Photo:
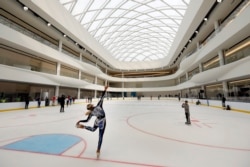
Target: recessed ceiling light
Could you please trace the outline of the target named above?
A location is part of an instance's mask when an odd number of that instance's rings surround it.
[[[28,9],[27,5],[26,7],[25,5],[23,8],[24,11],[27,11]]]

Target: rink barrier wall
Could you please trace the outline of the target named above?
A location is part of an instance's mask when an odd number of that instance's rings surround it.
[[[226,101],[226,102],[225,106],[229,105],[232,111],[234,111],[246,113],[250,114],[250,103],[242,102],[236,102],[230,101]],[[212,107],[224,109],[224,110],[226,109],[222,107],[222,102],[219,100],[211,100],[203,99],[199,99],[200,103],[201,103],[200,105]],[[192,103],[197,104],[195,103],[199,100],[197,99],[182,99],[183,101],[186,100],[190,101]]]
[[[226,105],[229,105],[232,111],[234,111],[246,113],[250,114],[250,103],[242,102],[240,102],[226,101]],[[24,109],[25,105],[25,102],[11,102],[9,103],[0,103],[0,112],[11,111],[16,110],[20,110]],[[199,105],[205,106],[219,108],[223,109],[222,104],[222,102],[218,100],[213,100],[199,99],[199,100],[202,103]],[[131,97],[123,98],[119,97],[121,98],[109,98],[109,100],[137,100],[136,96],[135,98]],[[29,105],[29,109],[32,108],[38,108],[37,101],[30,101]],[[196,104],[196,102],[198,99],[193,99],[187,98],[189,99],[182,98],[180,101],[181,102],[185,102],[183,101],[187,100],[190,102],[188,103]],[[53,105],[51,100],[49,106],[45,106],[45,101],[41,101],[41,107],[50,107],[59,106],[57,103]],[[76,104],[83,103],[87,104],[89,102],[85,99],[76,99],[75,102]],[[178,101],[178,98],[171,98],[161,97],[160,100],[173,100]],[[141,100],[151,100],[150,97],[142,97]],[[98,99],[93,98],[92,103],[94,103],[98,101]],[[153,97],[153,100],[157,100],[157,97]]]

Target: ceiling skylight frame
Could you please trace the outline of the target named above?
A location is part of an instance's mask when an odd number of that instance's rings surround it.
[[[154,60],[161,59],[167,56],[179,27],[184,16],[184,14],[190,0],[176,0],[174,1],[162,0],[88,0],[58,0],[68,11],[72,13],[75,18],[82,24],[84,28],[88,30],[91,35],[118,60],[127,62],[131,61],[147,61]],[[80,3],[84,3],[84,10],[78,7],[79,11],[74,10]],[[136,41],[132,40],[139,36],[143,36]],[[140,52],[136,52],[136,49],[141,47]],[[124,55],[132,54],[134,57]],[[172,2],[176,3],[172,7]],[[128,35],[132,38],[127,38]],[[147,49],[152,47],[152,50]],[[90,18],[86,19],[88,15]],[[92,5],[98,3],[98,5]],[[91,11],[93,13],[89,15]],[[139,58],[135,57],[139,56]],[[140,57],[144,56],[144,58]]]

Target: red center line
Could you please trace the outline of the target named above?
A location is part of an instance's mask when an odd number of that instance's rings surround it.
[[[231,150],[242,151],[250,151],[250,148],[240,148],[230,147],[218,146],[206,144],[198,143],[187,141],[182,140],[173,138],[171,138],[163,136],[149,132],[146,131],[135,126],[130,123],[130,119],[135,117],[138,116],[149,114],[154,114],[152,113],[144,113],[142,114],[136,114],[131,116],[127,118],[127,124],[132,128],[143,133],[153,136],[168,140],[177,142],[182,143],[194,145],[199,146],[212,148],[221,149]]]
[[[76,158],[88,160],[99,161],[107,162],[111,163],[124,164],[133,165],[140,166],[155,167],[169,167],[167,166],[149,164],[142,163],[132,162],[124,161],[116,160],[104,159],[100,158],[84,157],[76,157],[74,156],[62,155],[66,157]]]

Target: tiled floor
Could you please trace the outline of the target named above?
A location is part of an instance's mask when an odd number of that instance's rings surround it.
[[[185,125],[185,117],[183,108],[181,108],[181,102],[173,100],[141,100],[141,101],[133,100],[105,100],[104,103],[107,119],[107,126],[102,147],[101,155],[99,159],[96,158],[96,151],[98,135],[98,130],[93,133],[89,131],[75,128],[75,123],[80,119],[85,119],[86,104],[74,104],[66,108],[64,113],[59,113],[59,106],[38,108],[5,112],[0,112],[0,167],[92,167],[96,166],[105,167],[145,166],[174,167],[250,167],[250,114],[235,112],[204,106],[198,106],[190,104],[192,126]],[[88,125],[93,125],[94,118],[92,118]]]

